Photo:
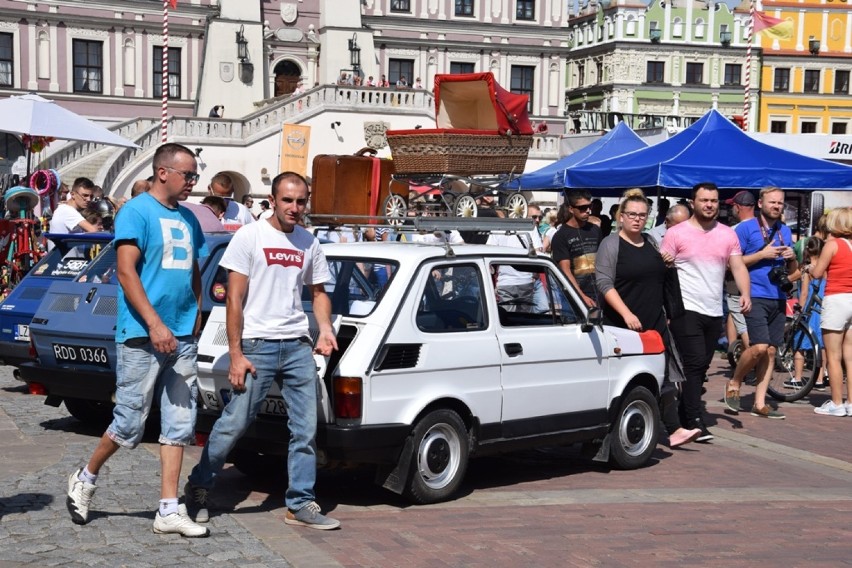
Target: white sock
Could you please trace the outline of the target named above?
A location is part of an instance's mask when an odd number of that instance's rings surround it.
[[[178,512],[178,498],[170,498],[168,499],[161,499],[159,502],[159,511],[161,518],[171,514]]]
[[[80,474],[78,476],[79,480],[90,484],[95,485],[97,480],[98,476],[97,474],[93,474],[89,471],[87,467],[84,467]]]

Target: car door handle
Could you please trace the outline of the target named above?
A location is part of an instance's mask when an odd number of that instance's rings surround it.
[[[508,343],[504,345],[504,349],[507,355],[511,357],[517,356],[523,354],[523,346],[519,343]]]

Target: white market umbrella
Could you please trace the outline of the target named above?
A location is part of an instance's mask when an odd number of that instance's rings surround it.
[[[19,135],[42,136],[65,140],[91,142],[139,149],[138,145],[79,115],[60,106],[52,101],[33,93],[25,95],[15,96],[0,100],[0,131]]]

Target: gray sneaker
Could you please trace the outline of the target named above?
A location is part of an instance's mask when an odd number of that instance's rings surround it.
[[[206,488],[192,485],[188,480],[184,488],[185,503],[190,516],[196,523],[205,523],[209,521],[209,513],[208,509],[209,503],[208,496],[209,492]]]
[[[68,481],[67,496],[66,505],[71,516],[72,520],[75,524],[84,524],[87,522],[90,503],[97,488],[96,485],[79,480],[79,475],[82,471],[82,468],[78,468],[69,476]]]
[[[177,512],[165,516],[161,516],[159,510],[156,513],[153,525],[153,532],[159,534],[169,534],[174,533],[191,538],[206,537],[210,534],[209,529],[198,524],[192,521],[187,513],[186,505],[180,504]]]
[[[338,520],[322,515],[320,507],[317,503],[312,501],[302,508],[295,512],[288,510],[285,516],[285,523],[290,525],[303,526],[321,530],[330,530],[339,528],[340,524]]]

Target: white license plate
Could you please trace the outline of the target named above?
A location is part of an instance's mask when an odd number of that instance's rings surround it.
[[[15,340],[23,342],[29,342],[30,339],[29,326],[25,324],[16,324]]]
[[[106,368],[110,367],[106,349],[107,348],[54,343],[52,345],[55,358],[58,363],[87,364]]]
[[[287,416],[287,410],[285,400],[281,397],[273,396],[269,396],[261,402],[261,405],[258,414],[278,416]],[[222,404],[221,408],[223,409],[228,403],[233,393],[230,389],[220,389],[219,393],[221,397]]]

